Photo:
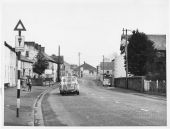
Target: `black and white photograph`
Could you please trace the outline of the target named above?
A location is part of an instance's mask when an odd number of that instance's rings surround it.
[[[169,0],[1,0],[1,46],[0,55],[1,63],[1,110],[1,124],[3,128],[30,127],[44,127],[48,128],[55,127],[59,128],[62,127],[105,127],[148,127],[168,127],[168,90],[167,86],[168,76],[168,52],[169,16]]]

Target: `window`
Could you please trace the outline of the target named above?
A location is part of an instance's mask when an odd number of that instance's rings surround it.
[[[26,57],[29,57],[29,51],[26,51]]]

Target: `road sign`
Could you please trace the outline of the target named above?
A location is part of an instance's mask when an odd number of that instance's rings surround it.
[[[18,51],[24,51],[24,43],[25,37],[23,36],[18,36],[18,34],[15,38],[15,50]]]
[[[52,74],[52,70],[50,69],[46,69],[45,72],[45,74]]]
[[[19,21],[16,26],[15,25],[14,31],[26,31],[26,30],[21,20],[19,20]]]

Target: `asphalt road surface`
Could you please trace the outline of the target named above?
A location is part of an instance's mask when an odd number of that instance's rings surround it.
[[[92,80],[82,79],[80,82],[80,95],[68,94],[70,95],[63,96],[59,94],[59,90],[57,87],[44,96],[42,103],[42,108],[44,123],[45,126],[158,126],[167,126],[167,104],[166,100],[152,97],[148,97],[144,95],[132,94],[128,92],[114,90],[110,90],[102,88],[96,85]]]

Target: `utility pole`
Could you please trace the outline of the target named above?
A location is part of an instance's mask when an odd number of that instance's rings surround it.
[[[125,35],[126,41],[125,48],[126,62],[126,81],[125,84],[126,82],[126,87],[128,90],[128,42],[127,44],[128,40],[127,32],[128,30],[123,28],[123,34],[124,36],[124,32],[125,30]]]
[[[103,56],[103,83],[104,81],[104,54]]]
[[[127,28],[126,31],[126,86],[128,90],[128,42],[127,44],[128,40],[127,33]]]
[[[58,51],[58,68],[57,75],[58,79],[57,79],[59,83],[60,81],[60,46],[59,44]]]
[[[78,53],[79,59],[79,78],[81,76],[80,71],[80,52]]]

